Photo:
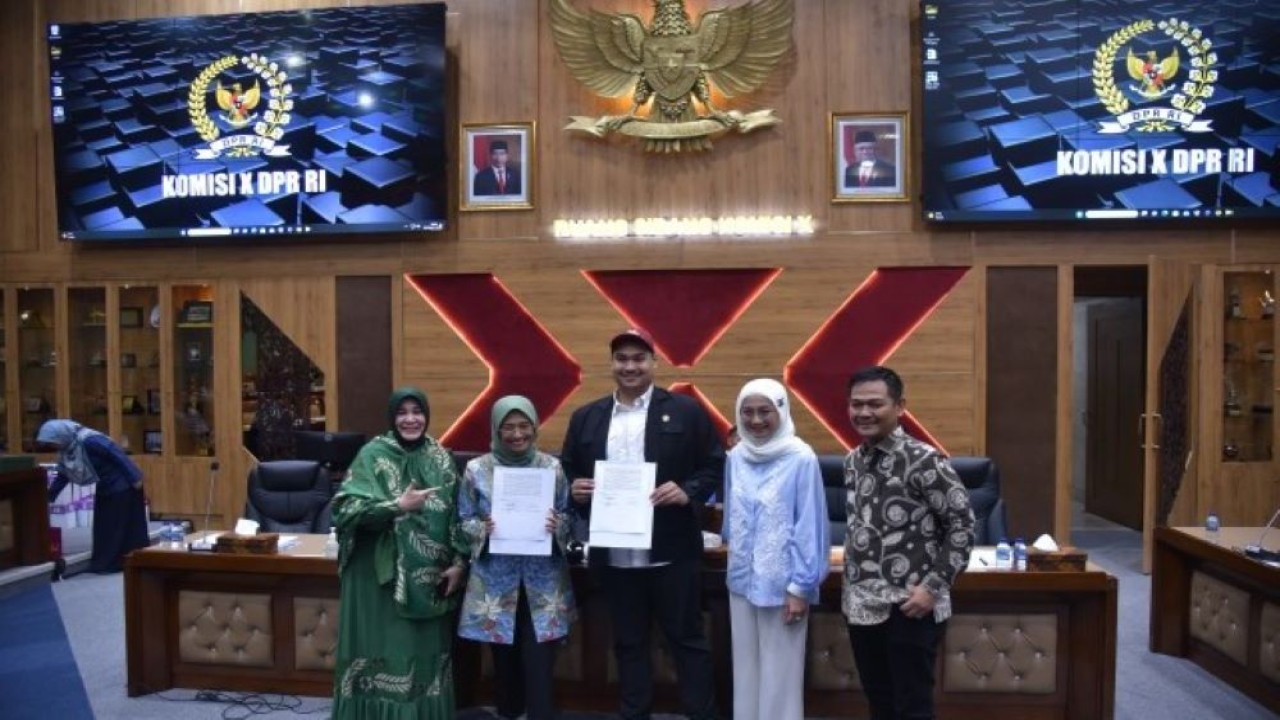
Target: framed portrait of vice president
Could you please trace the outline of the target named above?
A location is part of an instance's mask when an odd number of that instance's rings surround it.
[[[909,125],[906,113],[834,113],[830,120],[830,167],[833,202],[904,201],[908,199],[910,156],[908,151]]]
[[[519,210],[533,208],[533,191],[535,128],[534,123],[511,123],[495,124],[463,124],[460,153],[462,159],[459,177],[461,198],[460,209],[464,211],[491,210]]]

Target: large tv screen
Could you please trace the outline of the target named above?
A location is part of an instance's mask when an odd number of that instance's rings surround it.
[[[266,237],[443,230],[447,210],[445,140],[445,5],[416,4],[48,25],[50,84],[59,233],[67,241],[109,241],[153,239],[212,242]]]
[[[923,70],[923,207],[926,220],[937,222],[1018,221],[1277,218],[1280,213],[1280,4],[1272,0],[1246,0],[1149,2],[1137,0],[1049,0],[1025,2],[990,0],[923,0],[921,7]]]

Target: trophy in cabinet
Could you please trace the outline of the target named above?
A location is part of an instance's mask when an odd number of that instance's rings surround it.
[[[1224,377],[1224,410],[1227,416],[1237,417],[1243,414],[1243,408],[1239,393],[1231,376],[1228,375]]]
[[[1260,305],[1263,318],[1273,318],[1275,314],[1275,299],[1268,290],[1264,290],[1263,294],[1259,300]]]

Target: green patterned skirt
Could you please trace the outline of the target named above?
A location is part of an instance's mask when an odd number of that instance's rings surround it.
[[[451,720],[456,715],[450,652],[452,641],[453,612],[426,620],[407,620],[398,614],[390,586],[379,586],[374,578],[373,543],[362,543],[349,560],[342,577],[341,590],[339,640],[334,678],[333,720]]]

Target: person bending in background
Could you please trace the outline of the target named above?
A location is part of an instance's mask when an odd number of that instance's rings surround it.
[[[389,431],[367,442],[358,453],[334,502],[333,515],[339,539],[340,627],[334,674],[333,719],[404,718],[447,720],[455,716],[451,659],[453,613],[464,578],[470,548],[458,522],[455,504],[459,479],[451,454],[426,432],[430,410],[426,395],[414,387],[393,391],[388,406]]]
[[[899,423],[905,408],[904,385],[897,372],[877,365],[855,372],[847,387],[849,420],[863,442],[845,457],[847,525],[842,601],[853,653],[873,720],[926,720],[934,717],[933,689],[937,647],[951,613],[950,588],[966,565],[974,540],[974,518],[967,491],[946,458],[936,448],[906,435]]]
[[[550,720],[555,717],[553,694],[553,673],[557,643],[567,634],[576,614],[565,549],[570,537],[568,482],[557,458],[537,449],[538,416],[532,403],[525,397],[512,395],[498,399],[491,412],[491,452],[467,463],[457,509],[464,531],[472,540],[472,564],[461,612],[458,634],[464,638],[489,644],[494,657],[496,705],[498,716],[512,720],[524,714],[529,720]],[[549,469],[555,476],[554,507],[547,507],[546,530],[554,537],[550,556],[494,554],[487,541],[496,527],[491,515],[495,470],[500,467]]]
[[[725,520],[723,534],[728,546],[727,584],[729,592],[734,678],[734,720],[803,720],[804,669],[809,607],[818,602],[819,588],[829,569],[830,539],[825,493],[816,455],[809,445],[796,436],[786,389],[774,379],[756,379],[745,384],[738,396],[735,413],[741,440],[728,454],[725,476]]]
[[[50,503],[58,497],[69,482],[82,486],[96,485],[92,537],[93,545],[89,571],[96,573],[109,573],[122,571],[124,556],[135,549],[147,547],[150,543],[147,521],[142,471],[115,442],[102,433],[66,419],[53,419],[45,422],[37,432],[37,442],[57,452],[57,478],[49,490]]]

